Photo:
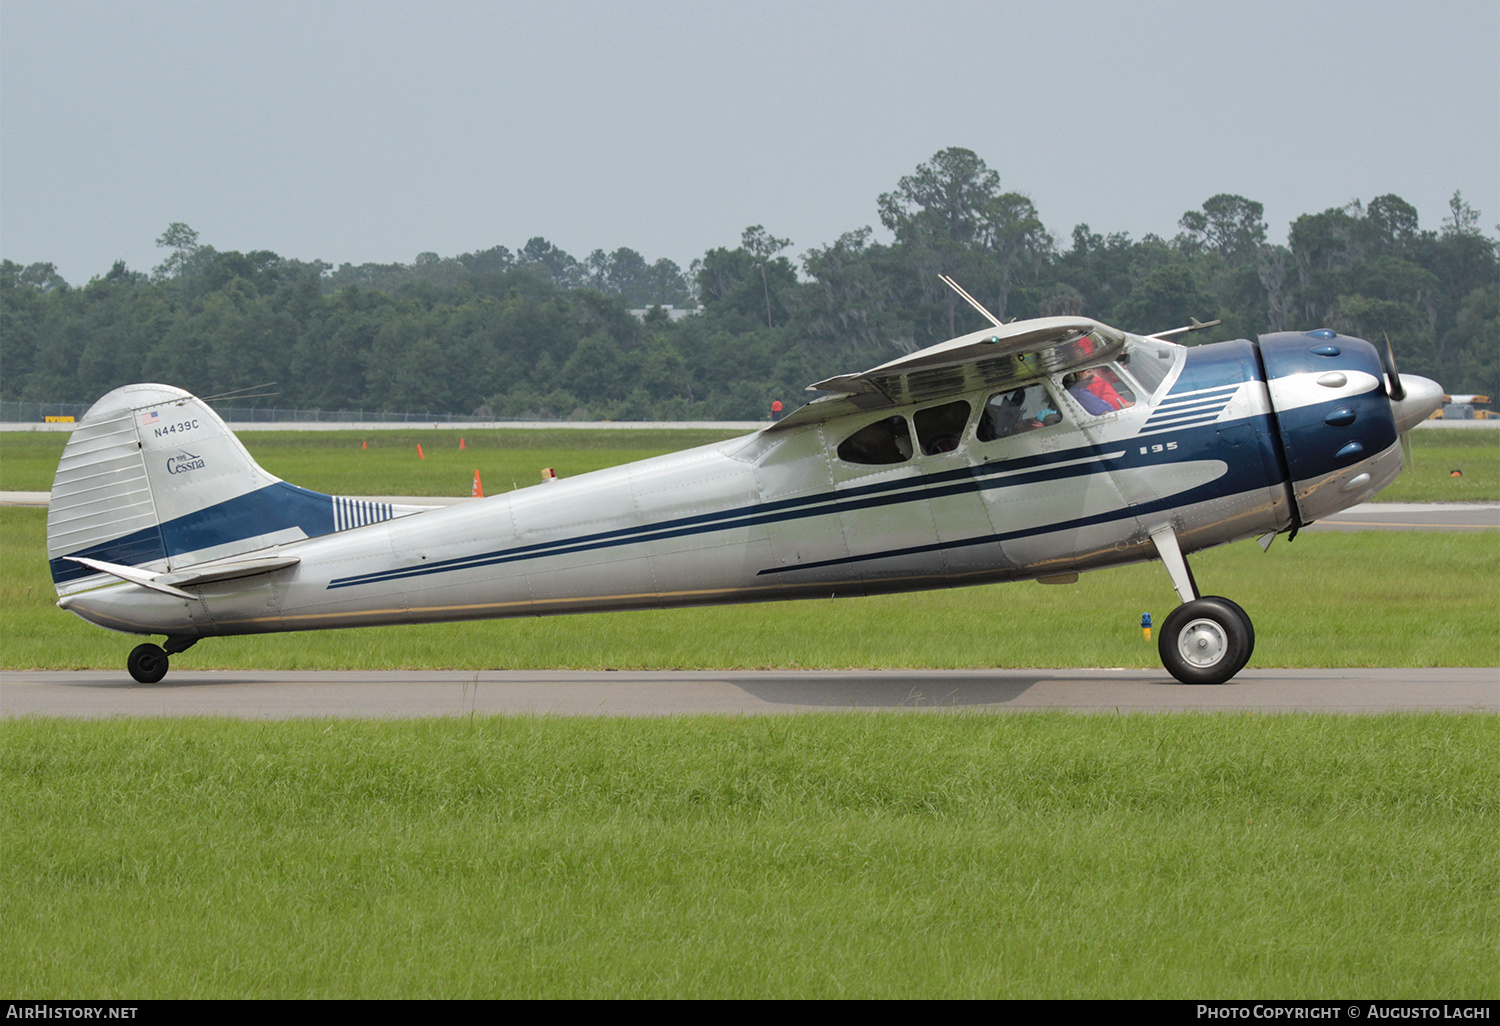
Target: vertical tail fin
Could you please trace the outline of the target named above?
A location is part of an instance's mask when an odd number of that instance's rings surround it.
[[[160,384],[137,384],[113,390],[93,405],[73,432],[59,463],[49,506],[47,540],[52,575],[60,596],[95,586],[111,578],[75,558],[156,571],[166,571],[385,520],[421,509],[335,497],[290,485],[261,468],[223,422],[203,401],[180,389]]]

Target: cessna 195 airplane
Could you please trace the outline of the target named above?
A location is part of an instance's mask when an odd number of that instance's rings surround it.
[[[1389,351],[1327,329],[1185,347],[1167,340],[1191,328],[1142,337],[1075,316],[1002,323],[950,281],[991,326],[874,367],[809,386],[827,393],[752,435],[445,508],[406,507],[314,493],[263,471],[205,401],[161,383],[124,386],[98,400],[71,434],[52,487],[47,552],[61,607],[107,629],[167,639],[133,649],[127,667],[137,682],[160,682],[172,656],[210,636],[880,593],[1031,579],[1063,584],[1094,568],[1160,558],[1182,603],[1159,626],[1159,651],[1167,671],[1184,683],[1223,683],[1243,668],[1255,645],[1251,619],[1228,598],[1201,596],[1185,555],[1214,545],[1289,532],[1369,498],[1400,473],[1405,433],[1438,407],[1443,389],[1427,378],[1399,377]]]

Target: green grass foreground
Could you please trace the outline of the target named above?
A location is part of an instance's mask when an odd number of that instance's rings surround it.
[[[1500,978],[1499,718],[1485,715],[1013,715],[848,713],[755,718],[585,719],[479,717],[433,721],[15,720],[1,722],[5,931],[0,931],[0,992],[32,998],[713,997],[1487,998]]]
[[[415,429],[408,431],[246,432],[239,438],[265,469],[294,484],[337,495],[469,496],[475,470],[479,470],[487,495],[538,483],[542,467],[553,467],[559,476],[569,476],[732,437],[735,432],[682,429],[638,430],[598,429],[510,429],[481,431]],[[1423,429],[1411,433],[1416,463],[1376,497],[1375,501],[1500,502],[1500,430]],[[49,491],[67,435],[59,432],[0,432],[0,490]],[[424,458],[416,456],[420,443]]]
[[[1149,610],[1157,626],[1179,602],[1159,562],[1085,573],[1076,585],[1044,586],[1029,582],[886,596],[376,628],[208,639],[173,660],[173,673],[202,669],[600,669],[1086,667],[1159,668],[1156,643],[1143,640],[1138,621]],[[1251,541],[1209,550],[1193,557],[1194,573],[1204,593],[1228,595],[1247,609],[1256,624],[1257,646],[1249,667],[1402,666],[1500,666],[1500,601],[1494,592],[1500,545],[1496,532],[1379,532],[1305,534],[1292,543],[1279,538],[1267,554]],[[141,639],[101,629],[57,608],[45,558],[45,513],[36,509],[0,507],[0,669],[123,669],[125,654]]]

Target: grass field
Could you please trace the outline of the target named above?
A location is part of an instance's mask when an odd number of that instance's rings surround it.
[[[0,721],[4,931],[0,931],[0,992],[24,997],[839,997],[1494,998],[1500,973],[1500,789],[1500,719],[1493,716],[1155,716],[833,714],[766,718],[589,719],[491,718],[410,722]]]
[[[265,469],[297,485],[338,495],[468,495],[476,469],[489,495],[536,483],[543,467],[552,467],[564,477],[730,437],[735,433],[692,430],[629,431],[601,429],[454,431],[431,430],[352,432],[246,432],[240,438]],[[1424,429],[1411,433],[1417,465],[1376,497],[1376,501],[1500,501],[1500,430]],[[48,491],[67,435],[62,433],[0,432],[0,490]],[[417,457],[417,445],[423,445],[424,460]]]

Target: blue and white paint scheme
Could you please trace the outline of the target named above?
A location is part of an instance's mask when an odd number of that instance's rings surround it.
[[[1185,554],[1227,542],[1288,532],[1372,496],[1402,469],[1401,436],[1437,407],[1442,389],[1427,379],[1398,376],[1369,343],[1321,329],[1185,348],[1160,336],[1136,336],[1085,318],[1057,317],[991,326],[858,374],[833,377],[810,387],[828,393],[750,436],[436,510],[327,496],[293,486],[263,471],[205,402],[166,385],[132,385],[107,394],[82,419],[61,458],[48,521],[49,556],[61,607],[105,628],[168,639],[136,648],[127,665],[138,681],[160,681],[170,656],[210,636],[867,594],[1029,579],[1057,583],[1098,567],[1160,558],[1183,602],[1159,630],[1162,661],[1180,681],[1220,683],[1240,671],[1253,650],[1254,631],[1244,611],[1228,599],[1199,596]]]

